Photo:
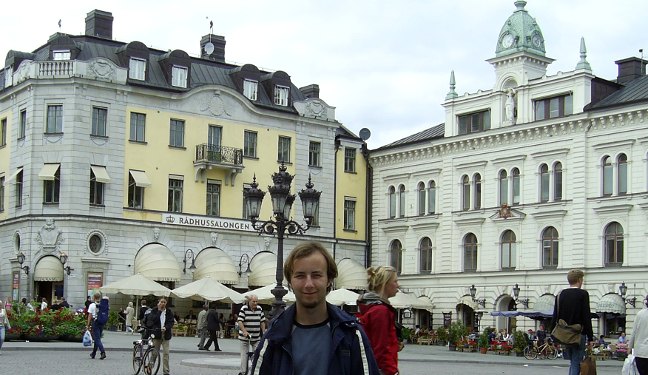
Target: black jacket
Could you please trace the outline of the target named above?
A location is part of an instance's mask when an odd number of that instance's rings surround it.
[[[552,323],[553,328],[559,319],[563,319],[568,325],[575,324],[582,324],[582,334],[587,336],[589,341],[593,341],[593,331],[592,327],[589,295],[587,291],[579,288],[569,288],[561,291],[556,298],[554,308]]]
[[[220,328],[219,320],[217,311],[214,309],[209,309],[207,315],[207,330],[210,331],[218,331]]]
[[[146,314],[145,326],[150,329],[152,334],[154,334],[157,339],[162,337],[166,340],[170,340],[172,337],[172,328],[175,322],[173,313],[170,308],[166,308],[166,317],[164,325],[166,329],[163,336],[162,333],[160,319],[161,311],[155,306],[147,316]]]

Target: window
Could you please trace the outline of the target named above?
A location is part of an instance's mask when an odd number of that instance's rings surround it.
[[[146,114],[131,112],[130,123],[130,136],[129,140],[137,142],[145,142],[145,132]]]
[[[184,147],[184,131],[185,123],[183,120],[171,119],[170,122],[170,138],[169,145],[173,147]]]
[[[44,180],[44,191],[43,196],[44,200],[43,202],[47,204],[59,204],[60,186],[60,166],[54,174],[53,180]]]
[[[426,198],[426,190],[425,185],[423,182],[419,182],[417,186],[417,196],[418,200],[417,205],[417,213],[420,217],[421,216],[425,215],[426,211],[425,212]]]
[[[499,183],[499,205],[501,206],[505,204],[508,204],[508,178],[507,171],[502,169],[499,173],[498,179]]]
[[[143,59],[134,58],[130,58],[129,65],[129,78],[137,80],[145,80],[146,74],[146,66],[147,62]]]
[[[542,253],[543,268],[555,268],[558,266],[559,244],[558,231],[553,227],[547,227],[542,234],[542,247],[543,255]]]
[[[256,102],[257,98],[258,82],[254,80],[250,80],[246,79],[243,82],[243,94],[249,99]]]
[[[209,125],[208,130],[208,143],[210,151],[220,152],[221,145],[222,141],[222,127],[214,125]]]
[[[474,133],[479,132],[490,129],[490,110],[489,110],[458,116],[459,130],[459,135]]]
[[[477,240],[476,236],[472,233],[468,233],[464,238],[463,244],[464,256],[464,272],[476,272],[477,268]]]
[[[513,231],[507,230],[502,234],[500,248],[501,246],[501,269],[515,269],[516,265],[516,237]]]
[[[0,178],[0,212],[2,212],[4,211],[5,203],[5,177],[3,176],[1,177]]]
[[[274,104],[282,106],[288,106],[289,91],[289,87],[276,85],[274,89]]]
[[[434,214],[436,211],[436,185],[435,181],[430,181],[428,184],[428,214]]]
[[[18,134],[18,139],[22,139],[25,138],[26,134],[27,117],[27,113],[26,109],[24,109],[20,111],[19,125]]]
[[[168,212],[182,212],[183,188],[183,180],[175,178],[169,178],[168,199]]]
[[[549,173],[547,164],[542,164],[540,167],[540,202],[549,202]]]
[[[283,162],[290,163],[291,138],[287,137],[280,136],[278,140],[278,154],[277,159],[279,162]]]
[[[53,60],[70,60],[71,56],[70,51],[68,50],[56,50],[52,52]]]
[[[128,190],[128,207],[130,208],[143,209],[144,197],[144,187],[138,186],[136,181],[131,173],[129,173]]]
[[[107,136],[107,108],[93,107],[92,118],[92,135],[97,136]]]
[[[571,95],[566,95],[549,98],[536,100],[534,102],[535,120],[541,120],[549,118],[554,118],[567,116],[573,114],[572,104],[573,100]]]
[[[428,273],[432,271],[432,242],[429,237],[424,237],[420,242],[419,246],[420,258],[420,273]]]
[[[390,246],[390,266],[394,267],[398,274],[401,274],[402,270],[402,243],[398,240],[393,240]]]
[[[105,184],[101,182],[97,181],[97,177],[91,167],[90,174],[90,202],[89,200],[90,205],[104,205],[104,190]]]
[[[392,219],[395,218],[396,212],[396,197],[395,188],[394,186],[390,186],[388,192],[388,204],[389,208],[388,211],[388,218]]]
[[[345,147],[345,165],[344,163],[345,172],[350,173],[355,173],[356,171],[356,150],[355,148],[351,148]]]
[[[405,203],[406,198],[405,193],[405,188],[404,184],[399,186],[399,191],[398,195],[399,199],[399,217],[403,218],[404,216],[405,218],[405,213],[406,205],[405,207],[406,201]]]
[[[23,184],[23,170],[21,169],[16,176],[15,189],[15,207],[18,208],[22,207]]]
[[[207,180],[206,203],[206,214],[209,216],[220,216],[220,203],[221,185],[219,181]]]
[[[187,88],[188,68],[186,67],[176,66],[172,66],[172,86],[176,87]]]
[[[519,205],[520,203],[520,172],[518,168],[513,168],[511,172],[512,182],[512,204],[515,205]]]
[[[244,141],[243,156],[249,157],[256,158],[257,154],[257,133],[250,131],[244,131]]]
[[[602,161],[602,169],[603,191],[603,196],[611,196],[613,192],[613,168],[610,156],[605,156]]]
[[[63,105],[47,105],[47,114],[46,133],[62,133],[63,118],[63,114],[62,113],[63,109]]]
[[[617,183],[618,195],[623,195],[627,194],[628,190],[627,171],[627,156],[623,153],[617,156],[617,170],[618,168],[617,177]]]
[[[7,133],[7,120],[8,119],[4,118],[0,120],[0,146],[6,146],[6,142],[7,138],[6,139]]]
[[[351,231],[355,230],[355,212],[356,202],[354,198],[345,198],[344,205],[344,230],[351,230]]]
[[[621,266],[623,263],[623,254],[624,240],[623,235],[624,235],[622,226],[618,222],[613,222],[608,224],[605,230],[605,266]]]
[[[313,166],[318,167],[322,165],[320,163],[321,143],[319,142],[310,141],[309,146],[309,166]]]
[[[470,184],[469,177],[465,174],[462,178],[462,206],[461,204],[462,210],[466,211],[470,209]]]
[[[482,193],[481,186],[482,186],[480,174],[475,174],[473,178],[474,180],[474,209],[479,209],[481,208],[482,198]]]
[[[553,183],[554,189],[553,193],[555,202],[562,199],[562,190],[563,186],[562,179],[562,165],[560,162],[556,162],[553,167]]]

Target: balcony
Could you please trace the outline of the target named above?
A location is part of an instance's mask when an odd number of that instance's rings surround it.
[[[195,181],[205,181],[205,176],[206,170],[215,168],[225,170],[229,172],[226,176],[224,184],[234,186],[236,175],[242,172],[243,168],[243,150],[241,149],[225,146],[220,146],[209,144],[201,144],[196,146],[195,161],[194,160]]]

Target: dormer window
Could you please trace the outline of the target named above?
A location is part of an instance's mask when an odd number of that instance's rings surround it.
[[[490,129],[490,110],[487,110],[458,116],[459,131],[458,134],[461,135],[479,132]]]
[[[244,96],[253,101],[256,101],[257,99],[258,81],[254,80],[245,79],[243,83],[243,92]]]
[[[187,83],[188,71],[187,67],[179,66],[174,65],[172,68],[172,86],[177,87],[185,88],[187,87]]]
[[[57,61],[58,60],[70,60],[71,56],[71,54],[69,50],[55,50],[53,51],[52,52],[53,60]]]
[[[284,106],[288,106],[289,88],[289,87],[284,86],[276,85],[274,89],[274,103],[277,105]]]
[[[129,65],[129,78],[137,80],[145,80],[146,72],[146,60],[137,58],[130,58]]]
[[[564,95],[541,99],[535,100],[534,105],[535,119],[536,121],[551,118],[564,117],[573,114],[573,97],[570,95]]]

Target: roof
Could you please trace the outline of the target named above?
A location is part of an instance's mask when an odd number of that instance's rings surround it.
[[[444,128],[446,124],[442,123],[422,131],[396,141],[386,145],[380,147],[375,150],[382,150],[410,144],[419,143],[428,141],[439,138],[443,138],[444,134]]]
[[[605,108],[613,107],[635,103],[648,101],[648,75],[644,75],[644,76],[633,80],[627,83],[626,86],[615,92],[593,105],[584,107],[586,111],[598,110]]]

